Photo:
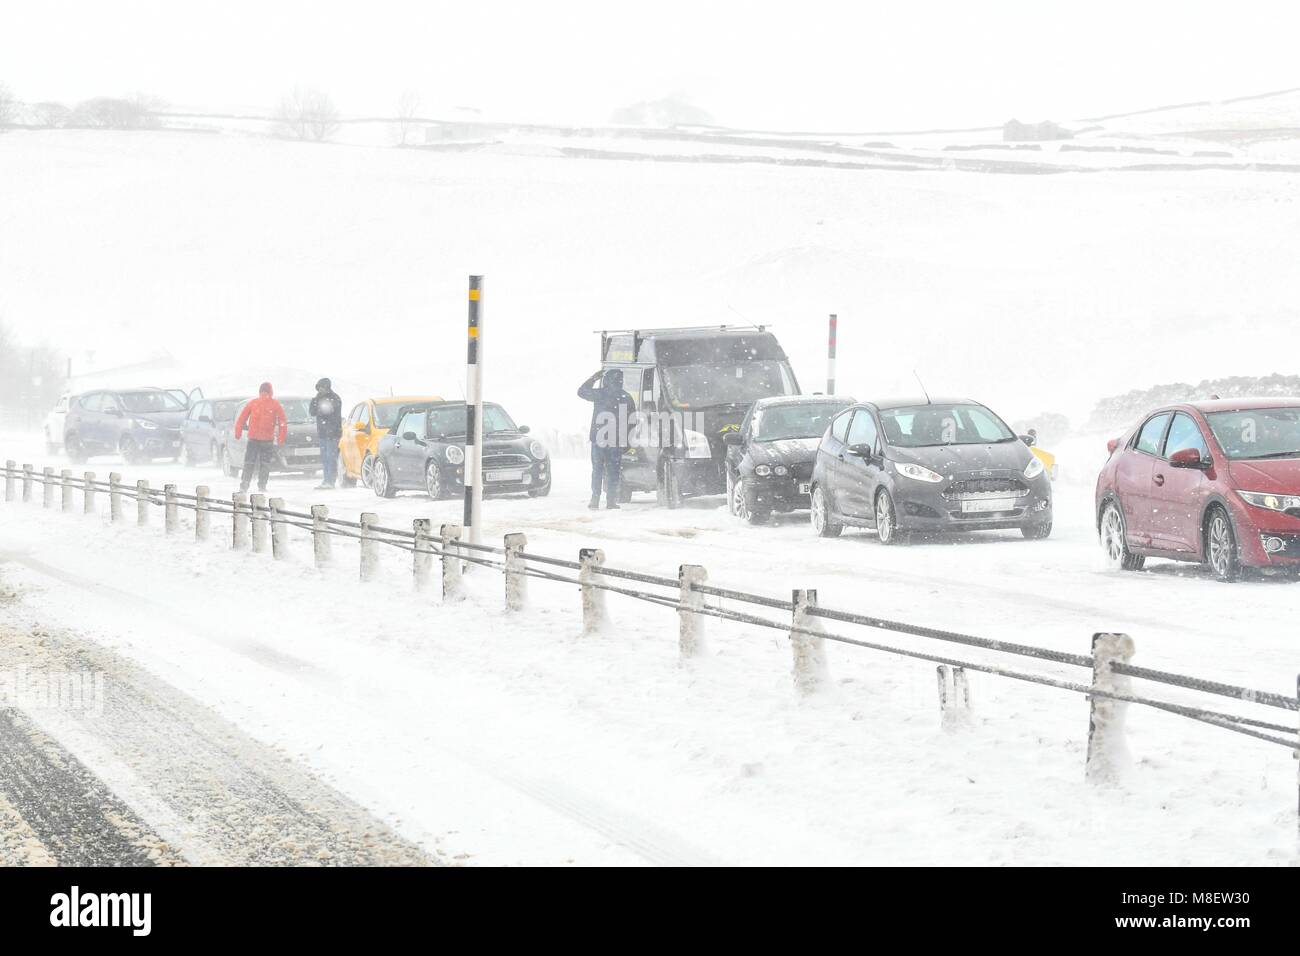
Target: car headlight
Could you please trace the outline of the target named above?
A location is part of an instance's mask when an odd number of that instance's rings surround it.
[[[1238,495],[1250,505],[1269,510],[1283,512],[1295,509],[1300,509],[1300,497],[1288,495],[1277,495],[1257,492],[1237,491]]]
[[[448,445],[445,450],[445,457],[448,462],[455,465],[463,464],[465,457],[463,449],[459,446],[453,445]]]
[[[912,479],[932,483],[938,483],[944,480],[943,476],[920,465],[909,463],[896,464],[897,473]]]
[[[1044,472],[1044,467],[1041,460],[1036,456],[1031,455],[1031,459],[1024,469],[1023,473],[1026,478],[1031,479],[1036,478]]]
[[[770,466],[765,464],[762,464],[755,466],[754,471],[757,476],[762,477],[767,477],[773,472]]]
[[[708,439],[704,434],[690,430],[685,430],[684,438],[687,458],[710,458],[712,454]]]
[[[784,476],[788,474],[788,470],[787,466],[783,465],[776,465],[773,469],[774,474],[780,476]]]
[[[540,442],[533,440],[529,446],[529,451],[533,458],[540,460],[546,458],[546,449]]]
[[[134,424],[140,428],[146,430],[156,430],[158,427],[157,423],[147,420],[134,420]]]

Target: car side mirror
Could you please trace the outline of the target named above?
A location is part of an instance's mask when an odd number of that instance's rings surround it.
[[[528,434],[530,431],[530,427],[526,425],[521,425],[523,426],[519,426],[518,431],[522,434]]]
[[[362,422],[358,422],[354,424],[354,431],[361,432],[368,431],[369,427],[368,423]]]
[[[873,445],[867,444],[855,444],[848,447],[848,451],[852,454],[865,460],[869,460],[875,457],[875,450]]]
[[[1175,452],[1170,456],[1169,463],[1171,467],[1197,469],[1204,470],[1210,467],[1211,461],[1201,457],[1197,448],[1185,448]]]
[[[419,440],[416,433],[412,431],[407,431],[402,434],[402,439],[406,441],[410,441],[415,442]]]
[[[198,421],[201,423],[205,423],[210,424],[214,421],[211,416],[203,415],[198,417]]]
[[[1032,432],[1027,434],[1018,436],[1023,443],[1028,446],[1034,446],[1036,443],[1036,435]]]
[[[726,445],[738,446],[743,444],[743,438],[740,432],[732,431],[724,434],[723,441]]]
[[[1107,445],[1108,453],[1113,454],[1117,448],[1119,443],[1119,439],[1113,438],[1108,441]]]
[[[117,407],[110,407],[105,410],[105,414],[115,417],[121,417],[122,413],[121,409]]]

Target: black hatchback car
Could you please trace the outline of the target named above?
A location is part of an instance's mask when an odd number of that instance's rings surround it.
[[[1030,436],[1018,436],[993,412],[980,404],[964,400],[908,400],[857,404],[834,418],[820,444],[812,478],[812,527],[823,537],[838,536],[845,525],[875,528],[882,545],[904,541],[908,532],[1020,529],[1026,538],[1046,538],[1052,530],[1051,482],[1040,460],[1029,451]]]
[[[726,453],[725,464],[728,507],[730,513],[753,524],[764,523],[775,512],[786,512],[809,507],[812,472],[819,443],[833,416],[855,403],[850,397],[815,395],[762,398],[755,402],[736,430],[725,434]]]
[[[402,406],[395,418],[397,424],[381,439],[374,464],[370,486],[379,497],[391,498],[400,490],[422,490],[433,500],[463,492],[466,430],[467,426],[466,403],[459,401]],[[551,490],[551,463],[545,446],[528,436],[529,427],[517,425],[501,406],[485,402],[483,409],[483,477],[485,494],[527,493],[530,497],[546,496]]]

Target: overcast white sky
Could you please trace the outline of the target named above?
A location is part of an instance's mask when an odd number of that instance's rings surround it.
[[[1196,99],[1214,99],[1300,85],[1295,49],[1300,3],[1203,0],[1097,0],[1069,4],[1039,0],[928,0],[924,2],[711,0],[552,0],[548,3],[499,0],[337,2],[333,0],[96,0],[7,1],[0,23],[0,80],[23,100],[68,100],[145,91],[178,105],[225,109],[268,109],[294,84],[320,86],[350,115],[392,115],[401,90],[418,89],[428,114],[454,106],[474,106],[497,118],[601,122],[618,106],[680,90],[726,125],[792,129],[861,130],[995,124],[1009,117],[1066,119]]]

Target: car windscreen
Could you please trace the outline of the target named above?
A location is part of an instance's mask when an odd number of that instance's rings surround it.
[[[466,432],[466,406],[462,404],[434,408],[429,411],[429,421],[428,435],[434,439],[464,436]],[[488,434],[496,432],[517,431],[517,426],[506,412],[500,406],[489,404],[483,406],[483,433]]]
[[[285,411],[287,422],[298,423],[310,421],[314,418],[310,412],[309,399],[282,399],[281,404]]]
[[[755,410],[752,431],[754,439],[760,441],[772,441],[819,437],[824,434],[832,417],[847,406],[840,403],[821,403],[801,402],[784,405],[776,405]]]
[[[948,445],[997,443],[1016,440],[1015,434],[992,412],[982,406],[971,404],[932,404],[879,410],[879,415],[886,442],[892,446],[906,448]]]
[[[734,364],[710,365],[682,365],[662,368],[662,376],[672,404],[680,408],[700,408],[731,404],[748,404],[762,398],[796,394],[795,382],[787,364],[783,361],[761,360]]]
[[[1300,457],[1300,406],[1250,409],[1208,413],[1206,417],[1217,441],[1228,458],[1238,460],[1290,458]]]
[[[142,414],[164,412],[175,412],[184,411],[185,405],[170,393],[165,391],[120,392],[118,397],[125,411],[132,414]]]
[[[236,417],[239,411],[247,401],[244,400],[226,400],[214,402],[213,420],[218,422],[233,421]]]

